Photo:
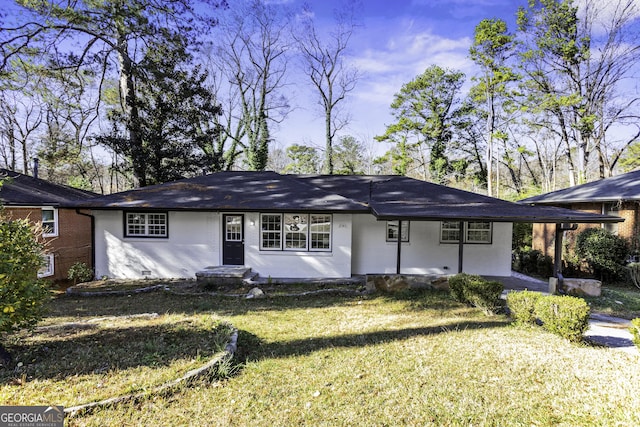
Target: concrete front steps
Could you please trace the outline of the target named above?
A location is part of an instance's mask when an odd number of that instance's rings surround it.
[[[224,286],[249,284],[258,277],[258,274],[253,272],[251,268],[242,266],[210,266],[200,271],[196,272],[196,281],[200,284],[211,286]]]

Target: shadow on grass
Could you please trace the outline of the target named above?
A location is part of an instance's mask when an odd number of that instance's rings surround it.
[[[400,329],[348,334],[325,337],[313,337],[286,341],[270,342],[265,342],[257,336],[247,331],[239,331],[237,360],[255,361],[266,359],[305,355],[318,351],[330,348],[342,348],[363,347],[404,340],[415,337],[434,335],[462,330],[471,330],[504,327],[510,324],[506,321],[493,320],[484,322],[476,321],[463,321],[434,326]]]
[[[347,302],[372,297],[353,295],[312,295],[296,297],[275,297],[260,299],[247,299],[243,297],[236,298],[205,295],[177,295],[161,292],[137,294],[129,296],[111,296],[91,297],[61,296],[56,298],[50,303],[47,317],[62,317],[87,318],[138,314],[147,313],[193,313],[214,312],[221,316],[234,316],[246,314],[252,312],[285,310],[305,308],[318,308],[342,305]]]
[[[13,368],[0,370],[0,384],[5,384],[24,374],[29,380],[40,379],[64,378],[77,375],[100,374],[146,366],[163,368],[178,360],[207,359],[223,349],[228,337],[227,333],[223,327],[210,330],[178,327],[175,324],[139,327],[124,327],[105,329],[88,325],[79,329],[69,328],[54,328],[38,332],[38,342],[6,346],[14,357]]]

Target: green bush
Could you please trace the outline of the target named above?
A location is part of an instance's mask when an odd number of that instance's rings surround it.
[[[92,269],[83,262],[76,262],[69,268],[68,273],[68,279],[73,281],[74,285],[80,283],[91,281],[94,277],[94,273]]]
[[[487,314],[493,314],[500,306],[500,296],[504,289],[503,285],[499,282],[493,281],[488,281],[477,275],[471,275],[464,273],[460,273],[449,278],[449,285],[452,297],[460,302],[470,304],[482,310]]]
[[[601,228],[588,228],[578,235],[576,241],[576,254],[581,258],[585,260],[593,270],[595,275],[602,280],[616,281],[625,277],[625,261],[628,256],[629,250],[627,241],[620,237],[612,234],[606,230]]]
[[[544,295],[542,293],[524,290],[526,291],[510,292],[507,295],[506,300],[511,316],[517,324],[535,324],[537,319],[535,311],[536,302]]]
[[[581,341],[584,333],[587,329],[590,310],[586,301],[580,298],[569,296],[550,295],[539,298],[535,306],[535,313],[537,317],[542,323],[543,328],[551,332],[559,335],[571,341]]]
[[[48,283],[38,279],[37,272],[44,265],[43,252],[43,247],[37,240],[38,230],[34,225],[26,220],[5,220],[0,212],[0,334],[8,333],[21,328],[34,326],[42,317],[45,303],[50,296]]]
[[[640,318],[636,318],[631,321],[630,331],[633,337],[633,341],[636,346],[640,348]]]

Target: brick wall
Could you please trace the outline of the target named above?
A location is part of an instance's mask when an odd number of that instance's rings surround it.
[[[54,275],[46,278],[54,280],[66,280],[68,276],[68,270],[75,262],[84,262],[91,267],[91,223],[90,218],[76,213],[74,209],[58,209],[58,237],[43,237],[42,240],[46,246],[45,252],[54,255]],[[41,222],[42,217],[41,208],[16,208],[6,207],[5,212],[11,218],[17,219],[26,218],[37,223]]]

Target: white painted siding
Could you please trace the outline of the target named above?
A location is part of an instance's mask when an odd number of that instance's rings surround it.
[[[94,211],[96,238],[95,246],[96,262],[96,277],[106,276],[112,278],[195,278],[195,272],[211,265],[219,265],[221,257],[220,252],[220,237],[219,214],[210,212],[169,212],[168,220],[169,228],[169,238],[123,238],[123,211]]]
[[[123,238],[123,211],[95,211],[96,239],[96,277],[125,278],[194,278],[196,272],[208,266],[216,266],[222,263],[222,234],[221,214],[214,212],[169,212],[169,238]],[[317,277],[338,278],[351,276],[351,214],[333,214],[332,252],[282,251],[260,251],[259,246],[259,213],[244,213],[245,249],[245,265],[264,277],[312,278]]]
[[[262,277],[285,278],[343,278],[351,276],[351,268],[352,214],[333,214],[332,235],[332,252],[298,251],[260,251],[259,246],[259,213],[246,213],[245,218],[245,266],[250,267]]]
[[[402,243],[401,252],[401,274],[455,274],[458,270],[458,244],[440,244],[440,222],[432,221],[411,221],[409,242]],[[386,242],[386,221],[377,221],[372,215],[354,215],[353,226],[353,274],[396,274],[397,242]],[[464,244],[463,271],[474,274],[509,276],[511,272],[511,247],[512,225],[508,223],[493,223],[493,244]]]

